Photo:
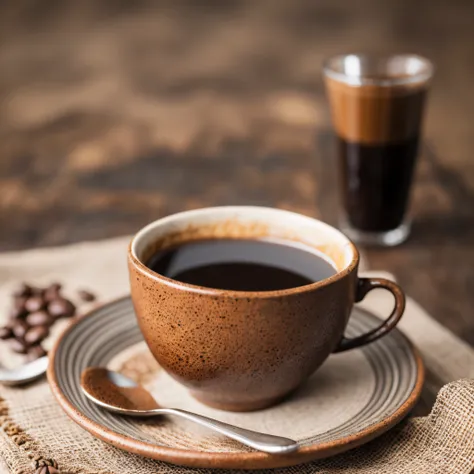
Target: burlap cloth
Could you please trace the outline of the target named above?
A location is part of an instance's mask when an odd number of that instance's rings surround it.
[[[406,313],[400,325],[420,350],[427,368],[427,380],[423,398],[424,407],[429,406],[436,400],[429,416],[410,418],[378,439],[362,447],[330,459],[275,471],[283,473],[421,473],[434,473],[453,474],[470,473],[474,466],[474,351],[430,317],[414,301],[409,300]],[[23,388],[9,388],[0,386],[0,446],[5,472],[24,473],[35,472],[31,461],[36,459],[40,464],[51,458],[57,462],[62,473],[134,473],[143,474],[175,472],[180,473],[205,471],[178,467],[123,452],[96,439],[70,421],[53,399],[46,381],[42,380]],[[82,244],[66,247],[0,255],[0,311],[5,314],[12,289],[22,279],[42,286],[57,280],[65,283],[65,292],[71,297],[78,288],[94,289],[103,302],[127,293],[128,284],[125,255],[128,237],[100,242]],[[3,366],[18,362],[1,344],[0,356]],[[385,296],[373,294],[369,298],[376,298],[375,305],[382,308],[387,304]]]

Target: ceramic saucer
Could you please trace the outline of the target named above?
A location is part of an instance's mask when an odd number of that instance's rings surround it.
[[[269,409],[248,413],[233,413],[216,410],[203,405],[192,398],[185,389],[159,368],[146,347],[136,321],[131,301],[128,297],[110,303],[93,311],[79,320],[62,335],[51,354],[48,376],[54,394],[65,412],[77,423],[96,437],[127,451],[176,464],[194,467],[255,469],[288,466],[330,456],[358,446],[380,435],[404,418],[415,404],[420,394],[424,375],[421,359],[405,336],[395,329],[386,337],[361,349],[330,356],[323,366],[296,392],[284,402]],[[122,370],[133,369],[161,405],[186,409],[251,429],[294,438],[300,443],[300,450],[288,456],[269,455],[249,449],[237,443],[170,418],[144,420],[121,417],[104,411],[87,400],[82,394],[79,384],[81,371],[88,366],[107,366]],[[381,321],[368,311],[355,308],[345,334],[352,337],[378,325]]]

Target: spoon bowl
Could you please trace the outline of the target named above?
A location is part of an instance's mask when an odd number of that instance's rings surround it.
[[[148,391],[133,380],[124,375],[114,371],[99,367],[89,367],[84,370],[81,375],[81,388],[86,397],[98,405],[110,411],[124,415],[143,416],[150,416],[149,412],[160,408],[157,402]]]
[[[88,367],[81,373],[81,390],[90,401],[107,410],[122,415],[140,417],[145,417],[165,415],[179,416],[215,431],[252,448],[271,454],[288,454],[298,449],[298,443],[291,439],[267,434],[245,429],[180,409],[170,408],[162,408],[148,391],[131,379],[121,374],[102,367]]]
[[[36,360],[13,369],[0,368],[0,383],[4,385],[15,386],[28,383],[44,375],[48,366],[48,357],[44,356]]]

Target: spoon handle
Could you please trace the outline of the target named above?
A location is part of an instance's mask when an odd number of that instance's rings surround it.
[[[165,408],[153,410],[156,414],[161,414],[165,413],[169,415],[176,415],[206,427],[235,440],[245,445],[263,452],[274,454],[285,454],[290,453],[298,449],[298,443],[292,439],[261,433],[238,427],[203,416],[179,409]]]

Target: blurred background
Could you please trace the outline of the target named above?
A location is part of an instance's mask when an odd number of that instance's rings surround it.
[[[412,202],[415,225],[411,239],[399,249],[367,251],[370,266],[394,272],[404,287],[442,321],[473,344],[472,326],[474,243],[474,90],[474,1],[358,0],[300,0],[144,1],[4,0],[0,7],[0,251],[20,249],[130,234],[149,221],[180,210],[221,204],[255,204],[282,207],[336,222],[337,196],[332,136],[321,76],[322,58],[341,52],[414,52],[431,58],[437,67],[425,121],[425,144],[419,164]]]

